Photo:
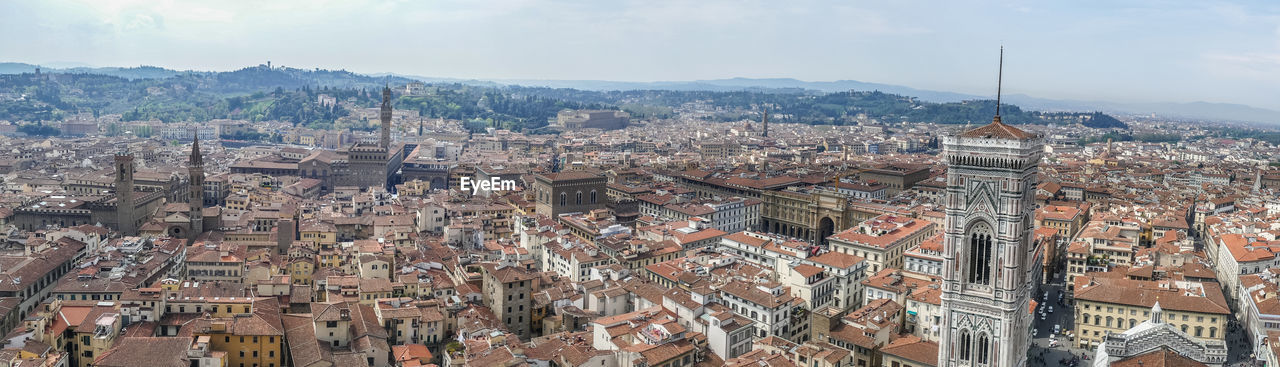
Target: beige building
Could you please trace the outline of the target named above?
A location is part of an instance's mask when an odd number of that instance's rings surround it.
[[[497,264],[485,264],[481,265],[483,283],[482,296],[483,302],[491,308],[495,316],[505,325],[508,330],[526,340],[531,337],[532,311],[532,291],[536,289],[537,279],[536,274],[522,268]]]
[[[904,252],[919,245],[934,235],[937,226],[929,221],[887,214],[863,222],[857,226],[829,237],[832,251],[850,254],[864,258],[867,262],[867,275],[872,275],[886,268],[902,269]]]
[[[782,190],[768,190],[760,192],[759,197],[762,202],[760,225],[762,231],[803,239],[819,244],[825,244],[828,236],[842,231],[868,219],[887,213],[893,213],[899,208],[886,205],[850,202],[847,196],[834,190],[809,188],[790,187]]]
[[[1073,329],[1077,336],[1073,343],[1078,347],[1092,349],[1102,342],[1108,333],[1122,333],[1151,318],[1152,307],[1158,302],[1163,310],[1165,322],[1174,326],[1189,336],[1211,341],[1224,341],[1229,309],[1221,289],[1217,283],[1207,283],[1179,281],[1145,281],[1082,276],[1076,279],[1075,292],[1075,325]]]

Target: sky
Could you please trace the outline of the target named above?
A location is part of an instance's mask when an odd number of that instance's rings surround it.
[[[19,0],[0,3],[0,61],[42,64],[81,63],[96,66],[150,65],[183,70],[232,70],[265,63],[295,67],[475,79],[556,79],[632,81],[676,81],[740,77],[797,79],[811,81],[855,80],[980,95],[994,95],[999,46],[1005,46],[1004,91],[1045,98],[1131,102],[1226,102],[1280,110],[1280,1],[1029,1],[1007,0],[978,1],[662,0],[485,0],[370,1],[366,0],[178,1],[160,0]]]

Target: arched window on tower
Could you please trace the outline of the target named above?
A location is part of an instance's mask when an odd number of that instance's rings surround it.
[[[959,340],[959,355],[958,359],[962,361],[970,361],[971,343],[972,343],[971,336],[968,330],[962,330]]]
[[[976,363],[981,365],[989,363],[989,357],[990,341],[988,336],[984,333],[979,336],[978,339],[976,352],[977,356],[977,360]]]
[[[968,253],[968,259],[969,261],[967,281],[972,284],[991,285],[992,250],[993,252],[992,239],[992,232],[990,226],[985,223],[978,223],[970,228],[966,237],[969,242]]]

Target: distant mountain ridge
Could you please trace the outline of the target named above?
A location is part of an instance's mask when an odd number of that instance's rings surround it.
[[[923,101],[942,103],[989,99],[993,97],[951,92],[919,89],[898,85],[864,82],[853,80],[823,81],[804,81],[791,78],[737,78],[687,81],[629,82],[621,81],[575,80],[498,79],[490,80],[432,77],[391,73],[361,74],[339,71],[296,69],[284,69],[302,72],[327,72],[335,74],[326,76],[352,84],[370,84],[370,80],[402,83],[411,79],[428,83],[452,83],[490,87],[512,85],[576,89],[593,91],[662,90],[687,91],[754,91],[778,93],[801,93],[812,91],[828,93],[853,90],[864,91],[876,91],[913,97]],[[1005,96],[1006,101],[1026,108],[1050,111],[1100,111],[1113,113],[1142,115],[1155,114],[1159,116],[1193,119],[1238,121],[1280,126],[1280,111],[1239,104],[1202,102],[1178,103],[1122,103],[1114,102],[1047,99],[1018,94]],[[151,66],[128,67],[106,67],[41,68],[42,72],[63,73],[88,73],[108,75],[129,79],[156,79],[185,74],[214,74],[214,72],[180,71]],[[32,73],[38,65],[6,62],[0,64],[0,74]]]

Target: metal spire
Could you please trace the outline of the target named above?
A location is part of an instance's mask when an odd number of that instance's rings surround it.
[[[1002,75],[1003,53],[1003,45],[1000,48],[1000,53],[998,74],[997,97],[996,111],[995,115],[998,120],[1000,113],[1001,92],[1002,82]]]

